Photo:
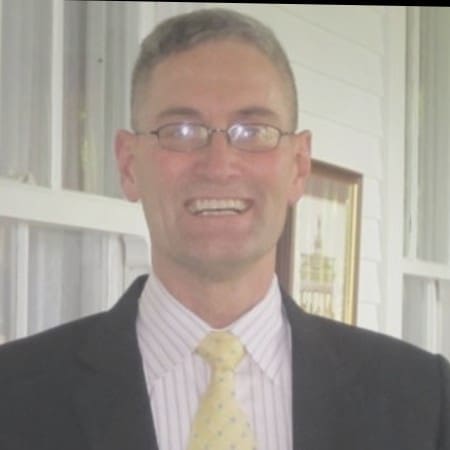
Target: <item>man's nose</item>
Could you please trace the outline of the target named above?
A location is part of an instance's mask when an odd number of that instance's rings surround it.
[[[202,156],[200,164],[200,167],[204,175],[216,179],[226,179],[238,173],[238,164],[240,157],[240,151],[232,146],[229,140],[226,130],[220,129],[212,129],[208,144],[202,151]]]
[[[230,146],[230,142],[228,134],[228,131],[225,129],[219,128],[215,128],[210,130],[209,138],[207,146],[211,146],[212,144],[214,139],[219,139],[219,144],[220,142],[224,142],[229,146]]]

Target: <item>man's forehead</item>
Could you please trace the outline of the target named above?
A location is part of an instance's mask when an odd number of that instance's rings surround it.
[[[228,61],[243,62],[242,55],[265,62],[264,64],[278,71],[278,67],[269,56],[256,45],[250,42],[247,42],[241,39],[229,38],[222,38],[220,39],[213,39],[200,42],[183,49],[171,53],[158,60],[158,61],[151,69],[150,75],[158,71],[158,68],[163,67],[169,64],[181,64],[185,61],[205,61],[206,63],[215,61],[219,62],[225,59]],[[192,66],[181,66],[179,71],[188,73]]]
[[[197,114],[195,110],[181,110],[192,105],[181,101],[175,104],[170,101],[166,103],[167,98],[176,92],[182,97],[189,94],[189,89],[195,90],[197,97],[205,97],[206,93],[219,92],[226,84],[233,84],[246,99],[243,103],[234,109],[235,115],[243,118],[253,116],[257,118],[279,118],[280,114],[276,107],[270,109],[270,102],[260,102],[255,96],[265,95],[269,90],[269,86],[273,87],[274,80],[277,85],[276,89],[282,91],[289,106],[284,105],[283,110],[291,109],[290,104],[291,90],[284,75],[269,56],[254,44],[241,39],[229,38],[208,40],[198,43],[186,49],[172,53],[159,61],[151,68],[148,76],[140,88],[140,105],[145,109],[149,108],[161,118],[186,116],[193,117]],[[152,104],[159,103],[163,99],[164,105],[159,104],[159,112],[152,108]],[[229,100],[229,95],[233,96],[232,90],[223,101]],[[259,86],[255,91],[255,83]]]
[[[225,46],[232,46],[237,52],[241,49],[250,49],[257,52],[271,60],[271,58],[264,49],[257,44],[257,43],[238,36],[218,36],[216,37],[208,37],[186,46],[173,51],[160,58],[157,64],[171,58],[175,58],[178,56],[182,56],[198,50],[205,51],[210,50],[213,54],[217,52],[217,49],[223,48]]]
[[[219,89],[225,85],[231,84],[237,88],[244,87],[251,88],[258,84],[269,87],[276,83],[281,86],[285,83],[279,70],[267,56],[253,46],[244,43],[231,40],[222,40],[202,43],[186,50],[172,54],[161,61],[152,69],[144,89],[151,91],[158,96],[158,90],[166,89],[180,91],[194,87],[199,89],[199,93],[203,93],[202,86],[205,93],[208,88]]]

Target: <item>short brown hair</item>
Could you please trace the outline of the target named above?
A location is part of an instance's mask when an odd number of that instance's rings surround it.
[[[159,24],[142,42],[139,55],[133,70],[131,100],[132,122],[133,129],[137,126],[136,112],[139,87],[149,80],[151,72],[156,65],[168,56],[181,51],[187,50],[207,41],[229,39],[236,39],[252,45],[265,54],[279,71],[286,82],[291,108],[291,125],[294,131],[297,125],[298,108],[297,103],[297,94],[294,76],[288,59],[281,45],[270,28],[258,21],[246,15],[230,10],[219,8],[204,9],[172,17]]]

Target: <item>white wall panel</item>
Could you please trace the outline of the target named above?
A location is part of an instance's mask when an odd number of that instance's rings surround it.
[[[361,258],[372,261],[379,262],[381,261],[381,246],[380,225],[378,220],[363,217],[361,227],[361,234],[365,237],[361,241],[360,246],[360,250]]]
[[[317,24],[303,19],[301,13],[305,5],[293,5],[282,7],[274,5],[254,5],[233,4],[231,8],[244,13],[250,12],[252,16],[264,22],[273,29],[286,51],[292,63],[310,69],[327,77],[343,81],[369,92],[381,94],[383,89],[383,81],[382,62],[379,55],[358,43],[358,35],[352,43],[344,36],[337,34],[334,30],[330,31]],[[349,30],[345,22],[337,22],[343,30]],[[379,18],[377,14],[372,13],[373,16]],[[345,11],[339,15],[345,16]]]
[[[378,309],[376,305],[362,302],[358,304],[357,316],[357,320],[358,326],[364,328],[372,330],[378,330],[380,325],[379,322],[379,314]]]
[[[405,126],[405,91],[406,69],[405,63],[406,41],[406,8],[398,7],[387,7],[383,16],[385,23],[385,93],[383,101],[384,136],[382,142],[382,150],[384,160],[382,192],[383,222],[383,264],[381,268],[384,298],[382,307],[384,312],[380,317],[382,331],[397,337],[402,337],[402,283],[401,268],[403,253],[404,178]]]
[[[362,131],[374,136],[382,136],[381,99],[375,95],[344,82],[327,77],[321,74],[294,64],[293,68],[298,84],[300,110],[311,113],[342,125]]]
[[[383,40],[383,24],[382,17],[370,7],[353,5],[352,6],[340,5],[284,5],[280,7],[318,26],[334,33],[338,36],[344,37],[358,46],[363,46],[371,50],[381,54],[383,51],[382,38]]]
[[[343,126],[339,124],[307,112],[300,111],[299,124],[299,129],[310,129],[312,132],[312,154],[314,158],[333,164],[344,167],[363,174],[368,177],[379,180],[382,176],[382,162],[379,147],[379,138],[347,126]]]
[[[381,299],[380,291],[379,268],[379,263],[363,259],[362,259],[360,263],[359,291],[358,296],[359,302],[363,302],[367,303],[376,304],[380,303]]]
[[[0,178],[0,216],[34,222],[44,223],[59,226],[64,226],[139,236],[146,238],[148,234],[143,212],[139,203],[132,203],[127,201],[86,194],[74,191],[52,190],[31,185],[24,185]]]
[[[368,6],[368,8],[369,8],[381,16],[385,16],[386,14],[386,7],[382,6]]]
[[[364,217],[373,218],[381,220],[382,219],[381,202],[381,198],[380,181],[370,177],[371,176],[366,176],[363,181],[363,195],[362,216]]]

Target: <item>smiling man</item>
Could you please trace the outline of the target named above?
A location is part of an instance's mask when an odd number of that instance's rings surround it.
[[[142,202],[151,237],[152,273],[137,280],[112,310],[6,346],[0,352],[0,448],[11,450],[96,450],[227,450],[450,450],[450,368],[442,357],[430,354],[393,339],[306,314],[280,289],[275,272],[276,245],[282,231],[288,209],[301,197],[310,166],[310,132],[297,132],[297,98],[294,77],[285,54],[270,30],[251,18],[221,8],[178,16],[160,24],[144,41],[134,70],[132,92],[132,131],[119,130],[116,139],[116,155],[124,193],[129,200]]]
[[[309,167],[309,132],[294,133],[294,112],[290,106],[293,88],[284,80],[287,76],[277,68],[261,50],[236,37],[205,42],[188,49],[170,54],[145,77],[136,72],[134,132],[120,131],[117,138],[117,155],[125,193],[130,200],[142,200],[151,236],[153,268],[157,277],[177,300],[210,325],[221,327],[229,325],[263,298],[273,278],[276,245],[284,224],[287,207],[295,203],[300,196]]]

